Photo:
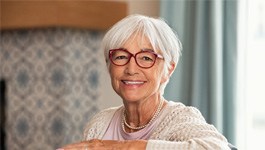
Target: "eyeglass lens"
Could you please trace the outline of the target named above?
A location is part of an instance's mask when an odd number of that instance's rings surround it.
[[[147,51],[140,52],[135,55],[135,56],[132,54],[124,50],[114,50],[111,52],[111,56],[110,58],[112,62],[116,65],[121,66],[125,65],[130,61],[131,57],[134,57],[138,66],[145,68],[152,67],[155,62],[156,58],[156,55],[154,53]]]

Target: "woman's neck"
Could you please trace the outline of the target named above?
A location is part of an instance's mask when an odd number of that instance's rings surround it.
[[[157,113],[159,113],[162,108],[164,105],[164,99],[161,97],[163,96],[155,96],[147,99],[136,101],[138,102],[130,102],[124,101],[125,110],[124,113],[124,117],[126,122],[129,126],[134,127],[138,127],[143,126],[149,123],[154,116],[155,115],[159,115],[155,113]],[[133,130],[128,127],[127,126],[126,131],[133,132],[135,131]],[[156,112],[159,110],[157,109],[160,109],[159,112]],[[159,103],[162,102],[161,104]]]

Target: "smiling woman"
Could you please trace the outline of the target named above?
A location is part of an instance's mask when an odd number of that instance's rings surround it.
[[[174,71],[177,65],[180,54],[181,45],[176,35],[168,25],[163,20],[140,15],[130,15],[117,23],[107,32],[102,42],[102,46],[105,53],[105,58],[111,79],[111,83],[114,90],[123,100],[123,105],[119,107],[113,107],[102,111],[94,116],[87,125],[84,134],[84,141],[68,145],[62,148],[66,150],[83,149],[135,149],[139,150],[150,149],[229,149],[228,143],[225,137],[217,131],[215,127],[207,123],[199,111],[193,107],[189,107],[177,102],[168,101],[163,97],[164,89],[171,75]]]

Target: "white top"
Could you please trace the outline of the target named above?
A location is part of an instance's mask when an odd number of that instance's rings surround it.
[[[167,112],[163,110],[169,110],[166,108],[162,109],[161,111],[155,120],[150,124],[144,128],[138,131],[130,133],[124,132],[124,131],[121,124],[122,123],[123,115],[123,111],[124,107],[121,107],[117,109],[117,110],[114,114],[108,127],[107,130],[102,139],[105,140],[135,140],[139,139],[146,140],[150,139],[151,134],[152,136],[153,131],[157,126],[160,121],[161,123],[161,119],[163,119],[167,113],[164,112]],[[168,107],[168,105],[171,105],[175,103],[169,103],[164,107]]]
[[[148,140],[146,150],[158,150],[189,149],[194,149],[198,150],[203,149],[212,149],[216,150],[220,149],[225,150],[229,150],[228,143],[225,137],[217,131],[217,130],[214,126],[207,123],[201,114],[196,108],[192,107],[187,107],[181,103],[171,102],[169,106],[164,108],[163,113],[165,116],[158,120],[157,126],[153,129],[151,134]],[[106,109],[100,112],[93,117],[85,128],[84,137],[85,140],[96,139],[103,139],[104,136],[109,126],[114,115],[123,106]]]

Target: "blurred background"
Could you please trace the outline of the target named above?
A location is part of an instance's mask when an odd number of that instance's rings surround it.
[[[172,76],[165,92],[166,99],[179,102],[197,107],[209,123],[214,124],[220,132],[226,136],[230,143],[243,150],[258,149],[263,147],[262,143],[265,138],[265,97],[264,93],[265,77],[265,2],[261,0],[97,0],[77,0],[73,1],[63,0],[48,1],[44,0],[37,0],[33,1],[27,0],[1,0],[0,7],[0,107],[1,134],[0,139],[1,150],[52,150],[66,144],[82,140],[83,129],[91,117],[100,110],[108,107],[121,105],[121,100],[112,89],[100,45],[104,33],[115,23],[122,18],[130,14],[140,14],[163,18],[177,33],[183,45],[182,54],[176,70]]]

